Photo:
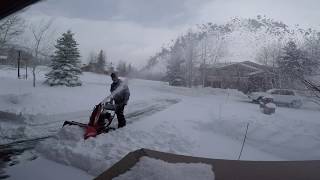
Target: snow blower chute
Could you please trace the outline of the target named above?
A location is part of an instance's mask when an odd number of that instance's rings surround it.
[[[115,112],[115,105],[110,102],[106,102],[105,104],[103,100],[102,102],[95,106],[91,114],[90,119],[88,124],[72,121],[66,121],[63,123],[63,127],[66,125],[76,125],[85,129],[84,138],[85,139],[89,138],[90,137],[94,137],[102,133],[107,133],[111,130],[115,129],[111,127],[110,126],[115,115],[114,110]]]

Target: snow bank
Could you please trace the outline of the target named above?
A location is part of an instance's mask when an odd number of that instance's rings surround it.
[[[93,179],[94,177],[89,175],[84,172],[72,167],[59,164],[41,157],[38,157],[38,158],[32,161],[28,161],[14,166],[11,166],[5,169],[6,173],[9,175],[8,180],[18,180],[16,179],[25,180],[52,180],[63,179],[61,180],[71,179],[84,180]]]
[[[32,98],[30,93],[25,93],[23,94],[10,94],[0,95],[0,100],[1,98],[3,102],[9,104],[19,104],[23,103],[28,100],[32,99]]]
[[[34,128],[29,126],[21,119],[13,120],[15,119],[4,119],[0,118],[1,122],[0,125],[0,144],[5,144],[20,140],[24,140],[28,139],[39,138],[44,136],[44,134],[48,134],[48,132],[43,132],[47,130],[43,130],[39,128]],[[1,117],[1,111],[0,113],[0,117]]]
[[[138,163],[129,171],[113,179],[116,180],[174,180],[214,180],[214,174],[211,165],[199,163],[169,163],[164,161],[151,158],[147,157],[142,157]]]
[[[93,175],[98,175],[118,161],[129,152],[142,148],[147,148],[181,154],[190,154],[191,147],[191,143],[181,135],[172,132],[179,132],[180,130],[165,124],[156,126],[147,131],[143,130],[143,127],[138,128],[133,123],[124,128],[113,131],[107,134],[102,134],[94,138],[90,138],[86,140],[83,140],[83,136],[84,130],[76,126],[66,126],[57,133],[57,135],[40,143],[36,149],[38,151],[48,158],[67,165],[71,165],[86,171]],[[181,131],[180,134],[184,134]]]
[[[33,131],[30,127],[26,127],[25,124],[12,126],[7,123],[2,122],[0,126],[0,136],[1,138],[0,143],[3,144],[11,142],[10,140],[23,139],[28,139],[28,137],[33,137],[37,135],[38,133]]]

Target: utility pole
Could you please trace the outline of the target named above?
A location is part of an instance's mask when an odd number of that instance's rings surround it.
[[[25,75],[26,80],[28,75],[27,72],[27,58],[25,61],[25,72],[26,74]]]
[[[21,52],[19,49],[18,54],[18,79],[20,79],[20,60],[21,56]]]

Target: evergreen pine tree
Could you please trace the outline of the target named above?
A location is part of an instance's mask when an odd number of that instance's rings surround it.
[[[103,51],[104,50],[100,50],[100,51],[97,58],[96,71],[99,73],[103,73],[105,71],[106,61],[106,57]]]
[[[180,39],[178,39],[175,43],[171,50],[171,52],[170,56],[168,60],[166,76],[166,78],[169,82],[169,84],[175,85],[175,83],[181,83],[177,85],[186,85],[185,82],[184,75],[185,77],[185,72],[183,72],[183,65],[185,61],[182,55],[182,44]],[[177,81],[184,81],[182,82],[175,82]]]
[[[279,58],[278,63],[279,68],[282,78],[283,83],[281,84],[285,83],[288,89],[289,88],[294,88],[296,82],[300,80],[305,75],[311,72],[312,66],[311,61],[307,58],[306,53],[301,50],[297,46],[294,41],[289,41],[284,48],[284,50],[283,55]]]
[[[126,62],[122,61],[119,61],[119,62],[116,69],[117,69],[119,75],[124,76],[128,75],[127,74],[127,67]]]
[[[109,73],[115,72],[115,70],[112,62],[111,61],[108,65],[108,69]]]
[[[52,58],[52,61],[50,66],[52,69],[46,76],[47,80],[44,82],[52,86],[58,85],[73,86],[81,86],[81,82],[78,76],[81,74],[80,63],[80,55],[79,51],[77,47],[77,43],[73,37],[74,34],[69,30],[61,35],[63,36],[57,40],[57,44],[55,45],[56,51]]]
[[[174,84],[176,80],[182,80],[184,81],[182,69],[182,66],[183,60],[179,59],[172,59],[169,61],[168,62],[166,75],[166,79],[168,80],[170,84]],[[182,84],[180,85],[184,85],[186,84]]]
[[[132,67],[131,63],[130,63],[127,68],[127,74],[128,74],[132,73],[132,69],[133,71]]]
[[[91,52],[89,56],[89,64],[87,66],[87,70],[91,72],[96,72],[97,57],[97,55],[95,53]]]

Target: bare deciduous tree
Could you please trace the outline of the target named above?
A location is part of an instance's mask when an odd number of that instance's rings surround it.
[[[15,38],[16,38],[25,31],[25,20],[18,15],[16,14],[14,14],[0,21],[0,48],[4,47],[6,44]]]
[[[264,65],[270,66],[271,67],[275,67],[276,63],[282,52],[282,48],[283,48],[280,42],[278,42],[274,43],[267,44],[261,48],[259,52],[258,51],[256,57],[256,61]]]
[[[319,60],[320,54],[320,32],[319,32],[315,30],[309,29],[309,33],[305,33],[304,40],[302,47],[306,52],[311,61],[315,62],[314,63],[312,70],[314,74],[319,74],[320,66],[320,58]]]
[[[205,80],[207,77],[206,67],[209,65],[214,65],[220,62],[222,58],[226,56],[228,52],[227,49],[227,44],[224,33],[217,31],[208,31],[206,35],[202,38],[201,43],[201,53],[202,51],[201,60],[202,58],[201,66],[204,67],[200,69],[202,69],[202,81],[203,87],[205,84]]]
[[[185,61],[185,77],[187,85],[187,87],[191,87],[194,85],[195,73],[195,67],[198,62],[199,58],[201,54],[198,53],[198,49],[199,42],[197,38],[197,34],[193,33],[190,31],[183,37],[183,41],[184,43],[182,44],[183,48],[183,52],[182,50],[183,55],[182,56]]]
[[[35,70],[36,72],[36,68],[38,65],[40,60],[39,55],[43,56],[47,56],[49,55],[52,48],[52,46],[50,45],[54,44],[49,42],[51,41],[48,41],[50,35],[49,32],[48,32],[53,22],[52,18],[51,20],[47,21],[42,20],[38,25],[31,25],[31,29],[30,27],[33,36],[34,44],[33,52],[34,54],[34,59],[32,63],[33,84],[33,87],[35,87],[36,75]],[[47,41],[44,42],[44,41],[47,37]]]

